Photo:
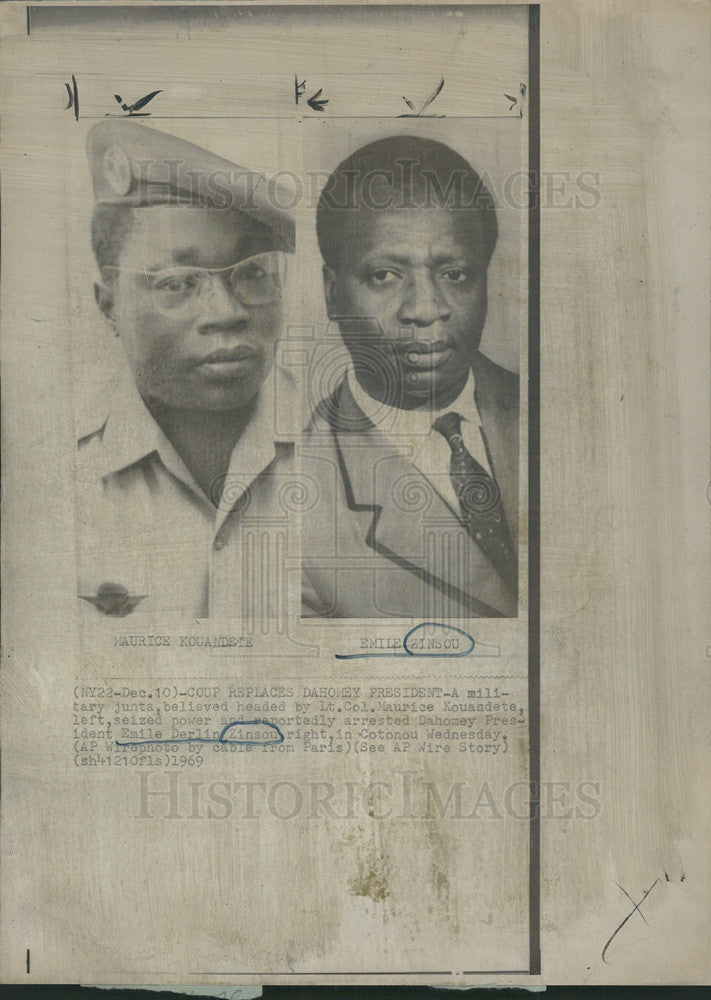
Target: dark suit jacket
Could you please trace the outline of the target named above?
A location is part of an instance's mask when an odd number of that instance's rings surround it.
[[[319,500],[304,518],[302,540],[302,615],[349,618],[411,617],[420,619],[517,616],[517,598],[467,532],[466,527],[435,487],[359,409],[345,379],[331,396],[319,404],[305,432],[302,455],[304,471],[319,484]],[[473,366],[476,402],[481,418],[490,464],[499,485],[506,516],[515,544],[518,538],[519,378],[478,353]]]

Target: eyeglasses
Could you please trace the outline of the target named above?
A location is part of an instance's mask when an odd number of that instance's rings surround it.
[[[225,268],[213,269],[197,267],[178,266],[152,271],[146,269],[129,271],[142,276],[158,310],[170,315],[184,317],[197,312],[200,307],[200,300],[212,286],[214,280],[220,277],[231,294],[245,306],[264,305],[279,298],[284,286],[286,274],[286,255],[280,251],[270,251],[247,258]],[[119,267],[108,266],[103,269],[106,273],[127,270]]]

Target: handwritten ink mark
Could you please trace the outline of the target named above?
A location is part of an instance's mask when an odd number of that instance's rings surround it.
[[[246,745],[269,746],[283,744],[285,737],[278,725],[261,719],[254,720],[239,720],[228,723],[222,730],[216,739],[206,738],[182,739],[155,739],[130,741],[126,742],[115,741],[117,746],[124,747],[143,745],[178,744],[183,743],[196,744],[194,743],[213,744]],[[256,726],[259,725],[267,726],[276,732],[278,738],[265,740],[261,739],[253,740],[245,739],[241,740],[235,739],[227,739],[226,735],[231,729],[241,726]]]
[[[631,896],[619,883],[615,883],[627,897],[634,907],[637,908],[637,905],[634,900]],[[639,914],[648,926],[648,922],[644,916],[644,915],[640,909]]]
[[[26,966],[27,974],[30,974],[30,949],[27,949],[26,954]]]
[[[519,104],[519,117],[523,116],[525,102],[526,88],[526,83],[521,83],[519,87],[519,97],[515,97],[504,92],[504,97],[511,102],[509,109],[511,112],[516,105]]]
[[[307,103],[313,111],[323,112],[324,108],[330,101],[321,97],[324,88],[319,88],[311,97],[307,99]],[[301,83],[295,73],[294,82],[294,86],[295,104],[298,106],[300,99],[304,94],[306,89],[306,77]]]
[[[313,110],[321,112],[324,110],[324,106],[329,103],[328,99],[319,99],[323,88],[320,88],[312,97],[307,100],[307,103]]]
[[[412,628],[405,636],[403,640],[403,652],[380,652],[372,653],[334,654],[335,658],[345,660],[379,657],[459,657],[469,655],[475,647],[475,639],[466,632],[456,627],[437,622],[422,622]],[[467,639],[470,644],[468,648],[461,650],[441,649],[435,652],[419,652],[409,646],[411,638],[420,630],[425,628],[437,628],[456,633]]]
[[[679,879],[680,883],[684,883],[686,880],[686,873],[683,871],[681,871]],[[668,873],[664,869],[664,878],[666,882],[671,882],[671,879]]]
[[[75,121],[78,121],[79,115],[79,108],[78,89],[76,79],[74,75],[72,75],[72,88],[66,81],[64,85],[67,91],[68,99],[68,103],[64,110],[67,110],[73,107]]]
[[[619,883],[615,883],[633,904],[633,909],[618,926],[606,943],[602,951],[602,961],[606,963],[605,955],[610,945],[619,932],[636,911],[637,911],[647,925],[648,923],[640,909],[641,904],[644,902],[652,891],[661,880],[658,877],[648,890],[645,891],[643,896],[637,904],[630,895]]]
[[[403,95],[403,99],[409,108],[410,112],[398,115],[399,118],[422,117],[425,110],[438,97],[444,86],[446,78],[442,77],[440,82],[430,96],[425,101],[418,112],[413,102]],[[424,115],[424,117],[446,117],[443,115]]]
[[[138,114],[143,108],[159,94],[163,92],[162,90],[156,90],[141,98],[131,105],[125,103],[120,95],[116,94],[114,96],[121,108],[131,116],[145,117],[150,116],[150,112],[145,112]]]

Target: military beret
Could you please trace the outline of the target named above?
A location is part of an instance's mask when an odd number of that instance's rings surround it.
[[[109,119],[92,127],[87,140],[87,154],[92,176],[95,201],[136,207],[187,202],[213,208],[229,208],[243,213],[270,227],[284,251],[294,252],[295,247],[295,224],[293,214],[282,206],[289,203],[291,193],[263,175],[218,156],[192,143],[128,119]]]

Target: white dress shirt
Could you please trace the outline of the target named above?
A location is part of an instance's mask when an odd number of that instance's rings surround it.
[[[380,428],[387,438],[401,450],[430,482],[457,515],[461,511],[449,473],[451,449],[443,435],[432,429],[433,422],[444,413],[457,412],[462,418],[461,432],[464,444],[472,456],[491,475],[491,471],[481,430],[481,422],[475,399],[475,379],[472,371],[460,395],[448,406],[438,409],[427,406],[420,409],[406,410],[385,406],[368,395],[358,382],[351,365],[348,372],[349,388],[358,406],[374,425]]]

